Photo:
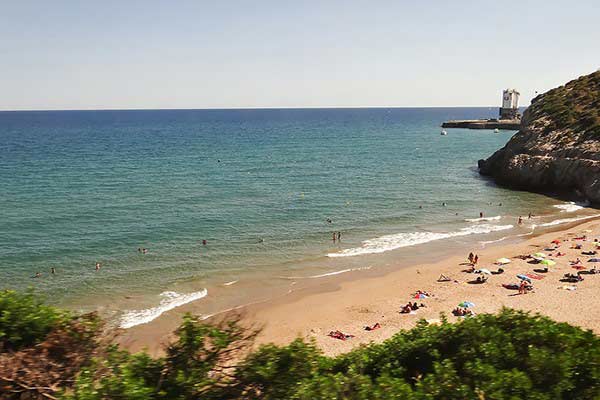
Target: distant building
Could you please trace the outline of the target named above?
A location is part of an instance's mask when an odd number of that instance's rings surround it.
[[[520,118],[518,111],[518,101],[520,93],[513,89],[507,89],[503,91],[502,103],[502,107],[499,109],[500,119],[515,119]]]

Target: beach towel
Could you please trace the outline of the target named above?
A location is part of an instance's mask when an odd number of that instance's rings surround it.
[[[577,288],[576,286],[571,286],[566,285],[558,287],[558,289],[573,291],[578,289]]]
[[[592,258],[587,261],[589,262],[600,262],[600,258]]]
[[[540,280],[544,278],[545,278],[545,276],[533,273],[527,273],[526,276],[533,279]]]

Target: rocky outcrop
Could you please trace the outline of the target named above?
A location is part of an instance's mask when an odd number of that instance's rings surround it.
[[[504,147],[485,160],[479,160],[479,170],[482,175],[490,176],[499,184],[518,189],[549,193],[561,193],[585,198],[596,205],[600,205],[600,70],[589,75],[584,76],[536,97],[529,108],[524,113],[520,129]]]

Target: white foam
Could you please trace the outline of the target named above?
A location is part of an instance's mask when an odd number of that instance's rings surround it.
[[[341,274],[354,271],[368,270],[371,269],[371,266],[366,266],[368,267],[363,267],[353,268],[336,271],[321,274],[303,277],[301,276],[282,276],[279,278],[288,279],[312,279],[325,277],[335,275]]]
[[[480,241],[479,243],[483,246],[494,243],[500,242],[507,239],[508,237],[509,236],[506,236],[502,237],[500,239],[487,241]]]
[[[224,286],[229,286],[233,285],[238,282],[238,280],[234,280],[234,281],[227,282],[222,285]]]
[[[126,329],[138,325],[147,323],[157,318],[163,313],[188,303],[202,298],[206,296],[208,292],[206,288],[200,291],[187,294],[182,294],[171,291],[167,291],[160,294],[161,300],[158,306],[142,310],[134,310],[126,311],[121,318],[120,327]]]
[[[541,224],[540,226],[544,227],[553,226],[565,223],[575,222],[577,221],[584,220],[597,217],[600,216],[600,213],[595,215],[586,216],[582,217],[568,218],[555,220],[550,222]]]
[[[485,217],[469,219],[465,219],[466,222],[477,222],[492,221],[499,220],[503,217],[499,216],[496,216],[492,217]]]
[[[585,207],[589,206],[589,203],[584,203],[566,202],[568,203],[559,204],[552,206],[561,210],[561,212],[574,212],[584,208]]]
[[[346,249],[340,252],[328,254],[328,257],[347,257],[360,255],[381,253],[399,248],[406,247],[443,239],[474,234],[484,234],[513,228],[513,225],[498,225],[478,224],[452,232],[413,232],[388,235],[377,238],[364,241],[361,247]]]

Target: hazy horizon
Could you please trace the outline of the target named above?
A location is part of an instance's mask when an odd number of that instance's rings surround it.
[[[313,2],[289,3],[266,1],[254,5],[234,0],[217,4],[187,1],[137,3],[108,1],[96,4],[61,1],[50,3],[26,1],[4,5],[0,21],[0,49],[4,57],[0,69],[0,111],[39,110],[224,109],[313,108],[499,107],[502,89],[515,88],[521,92],[520,106],[527,106],[533,96],[600,68],[600,52],[595,51],[600,33],[600,10],[594,2],[537,1],[464,2],[459,5],[442,2],[412,3],[382,2],[367,5],[360,2]]]

